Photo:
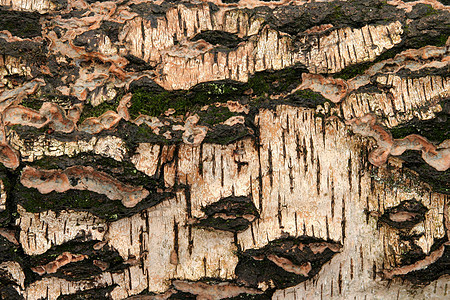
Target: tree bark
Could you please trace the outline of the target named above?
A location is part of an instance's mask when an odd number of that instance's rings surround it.
[[[1,85],[0,90],[0,294],[2,299],[406,299],[443,299],[448,297],[450,241],[449,196],[450,139],[448,130],[450,106],[449,46],[448,32],[450,13],[445,1],[256,1],[251,0],[170,1],[0,0]]]

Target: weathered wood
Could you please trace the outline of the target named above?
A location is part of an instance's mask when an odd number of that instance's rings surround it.
[[[252,0],[170,1],[0,0],[0,163],[0,298],[5,299],[127,299],[414,299],[443,299],[448,297],[450,139],[448,134],[449,106],[449,7],[438,1],[260,1]]]

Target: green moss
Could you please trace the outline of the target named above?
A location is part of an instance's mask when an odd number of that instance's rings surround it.
[[[156,135],[150,127],[144,124],[136,127],[136,132],[132,135],[132,139],[136,141],[144,142],[148,142],[153,141],[157,138],[159,142],[166,142],[165,138],[159,135]]]
[[[212,82],[198,85],[189,91],[180,90],[174,91],[151,91],[141,88],[133,91],[132,104],[129,110],[131,116],[134,118],[141,114],[153,116],[158,116],[162,114],[170,108],[175,109],[177,114],[184,114],[188,111],[193,111],[200,108],[202,106],[216,102],[221,102],[232,99],[237,88],[232,85],[234,84],[223,82]]]
[[[211,106],[213,107],[209,107],[207,111],[201,111],[198,113],[200,118],[200,125],[207,125],[212,126],[220,123],[225,121],[231,117],[235,116],[240,114],[230,112],[230,110],[226,107],[219,107]]]
[[[50,197],[53,195],[49,195],[49,197],[42,197],[38,191],[34,189],[25,190],[20,188],[19,193],[23,206],[28,212],[37,212],[59,208],[71,208],[69,207],[84,209],[88,209],[98,205],[97,204],[96,201],[91,197],[91,193],[87,191],[76,191],[76,193],[67,193],[66,196],[61,199],[58,197]]]
[[[117,110],[118,102],[118,100],[115,100],[111,102],[104,102],[99,105],[94,107],[90,104],[85,105],[82,112],[79,121],[80,125],[85,119],[93,117],[98,117],[102,115],[104,113],[110,110],[115,111]]]
[[[172,91],[138,88],[132,91],[133,95],[132,102],[129,112],[133,118],[137,117],[140,113],[158,117],[168,109],[172,108],[176,110],[178,114],[184,114],[188,111],[192,112],[198,110],[205,105],[217,102],[225,102],[231,100],[238,100],[251,97],[254,104],[267,98],[268,95],[280,94],[296,87],[301,81],[301,74],[306,70],[298,66],[292,67],[277,71],[265,71],[256,73],[250,77],[247,83],[242,83],[228,80],[222,81],[210,82],[199,84],[188,91],[178,90]]]
[[[334,21],[338,21],[343,18],[344,14],[342,12],[342,7],[337,5],[335,5],[333,9],[333,12],[331,16],[330,16]]]
[[[326,102],[330,103],[332,107],[336,105],[324,97],[319,93],[313,91],[309,89],[304,89],[306,90],[299,90],[285,98],[282,102],[287,104],[292,105],[310,108],[315,108],[319,105],[323,105]]]
[[[306,70],[298,66],[292,67],[277,71],[265,71],[256,73],[248,79],[248,83],[244,86],[242,88],[244,91],[251,88],[253,90],[253,94],[258,97],[263,96],[266,94],[279,94],[287,91],[293,88],[301,82],[301,74]]]
[[[299,90],[294,93],[294,94],[299,96],[303,98],[306,98],[314,100],[322,100],[324,97],[319,93],[313,91],[309,89],[304,89],[306,90]]]
[[[427,7],[426,11],[424,15],[424,17],[431,16],[429,15],[434,15],[438,13],[439,12],[430,5],[429,4],[425,4],[427,5],[423,5]]]
[[[21,104],[22,105],[26,107],[30,108],[34,110],[39,111],[43,103],[43,101],[35,98],[30,97],[28,98],[23,100]]]
[[[150,93],[142,89],[140,89],[134,92],[131,100],[132,104],[129,110],[132,117],[135,118],[140,114],[144,114],[152,116],[158,116],[168,109],[170,101],[169,100],[170,92],[166,91],[159,93]],[[181,103],[177,104],[185,105],[181,98]]]
[[[85,119],[93,117],[98,117],[110,110],[115,111],[116,111],[120,101],[124,94],[123,90],[119,90],[115,98],[109,101],[106,101],[96,106],[91,105],[90,103],[85,105],[79,120],[79,123],[82,123]]]

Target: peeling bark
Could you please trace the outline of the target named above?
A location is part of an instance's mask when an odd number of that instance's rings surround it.
[[[174,1],[0,0],[0,299],[314,299],[381,299],[446,298],[449,273],[449,140],[449,7],[437,0],[400,1],[268,1],[246,0]]]

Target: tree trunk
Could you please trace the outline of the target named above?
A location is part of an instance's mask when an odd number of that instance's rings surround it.
[[[128,1],[42,0],[30,1],[0,0],[1,95],[0,190],[0,298],[4,299],[447,299],[450,249],[449,234],[450,150],[449,8],[444,1],[268,1]]]

